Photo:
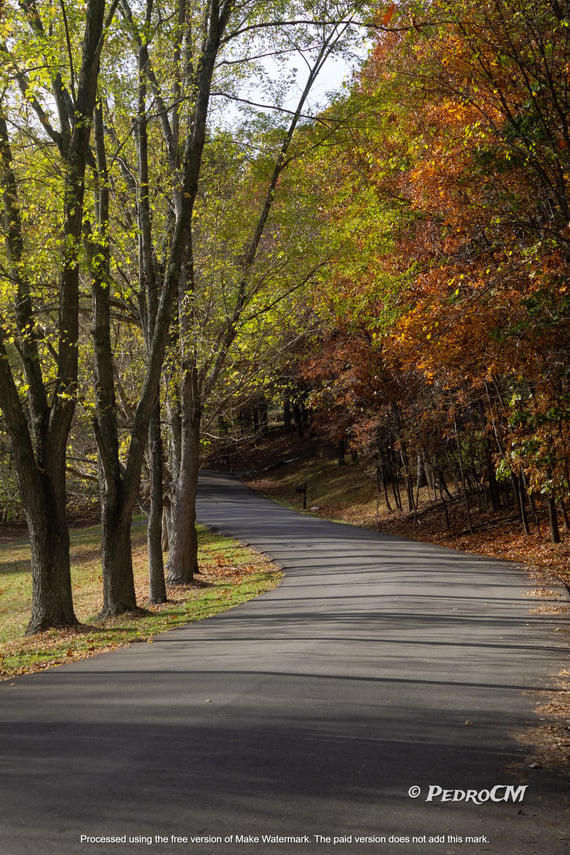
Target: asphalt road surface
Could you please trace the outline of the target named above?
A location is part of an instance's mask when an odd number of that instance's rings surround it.
[[[395,855],[557,855],[570,852],[568,782],[546,769],[532,769],[516,734],[536,724],[537,694],[568,661],[564,618],[552,613],[536,614],[541,598],[528,596],[534,584],[515,566],[300,515],[260,498],[226,475],[203,474],[198,519],[261,549],[282,566],[287,576],[278,589],[222,615],[160,636],[157,640],[0,685],[0,855],[70,855],[152,853],[187,855],[369,855],[375,853]]]

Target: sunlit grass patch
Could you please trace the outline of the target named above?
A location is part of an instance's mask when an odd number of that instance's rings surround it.
[[[136,642],[149,642],[159,633],[187,623],[207,618],[240,604],[276,586],[281,575],[267,559],[243,545],[203,528],[199,528],[199,556],[200,572],[193,584],[168,589],[168,603],[158,606],[148,606],[148,571],[145,521],[135,521],[132,534],[135,583],[139,603],[147,612],[143,615],[130,613],[100,622],[97,617],[102,605],[100,546],[101,531],[97,525],[72,532],[71,560],[76,613],[82,625],[77,630],[52,630],[25,638],[31,603],[30,545],[25,541],[0,544],[0,678],[6,680],[20,674],[42,670],[76,659],[80,659]]]

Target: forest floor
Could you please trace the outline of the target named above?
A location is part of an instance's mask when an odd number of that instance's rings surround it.
[[[469,552],[520,562],[539,579],[553,578],[570,587],[570,532],[561,531],[562,543],[550,543],[546,511],[540,514],[537,527],[528,508],[530,535],[526,535],[513,508],[495,512],[485,507],[482,496],[470,498],[471,534],[464,500],[460,496],[447,502],[448,524],[444,507],[439,501],[431,502],[426,486],[420,490],[418,513],[396,510],[391,490],[388,495],[389,507],[383,491],[379,491],[374,475],[367,467],[347,455],[340,464],[334,449],[325,442],[274,429],[268,436],[232,444],[211,453],[206,462],[208,468],[229,468],[257,491],[302,510],[303,502],[302,487],[307,486],[307,512],[349,523]],[[402,501],[405,501],[405,490],[401,487]]]
[[[561,616],[564,643],[570,644],[570,628],[567,618],[570,613],[570,532],[561,531],[562,541],[558,544],[551,543],[546,512],[534,520],[529,508],[530,535],[526,535],[518,518],[511,508],[495,513],[485,506],[482,496],[470,499],[469,518],[465,503],[460,497],[448,502],[447,513],[440,502],[431,501],[425,487],[419,493],[419,509],[416,513],[396,510],[393,496],[388,492],[388,506],[384,490],[379,490],[373,473],[358,461],[346,455],[341,464],[334,449],[325,442],[275,429],[266,436],[238,442],[229,442],[212,450],[206,462],[208,468],[228,469],[241,477],[252,489],[299,510],[306,504],[306,512],[332,519],[462,551],[515,561],[535,586],[531,593],[551,600],[550,606],[540,605],[540,611]],[[570,668],[551,676],[551,690],[537,699],[539,723],[535,730],[520,736],[531,748],[536,766],[570,766]]]

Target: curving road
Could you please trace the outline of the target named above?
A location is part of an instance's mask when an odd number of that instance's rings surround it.
[[[198,519],[262,550],[283,567],[287,577],[278,589],[218,617],[161,635],[153,644],[140,645],[0,685],[0,855],[85,855],[89,853],[191,853],[195,855],[345,855],[349,853],[553,855],[570,852],[568,785],[543,769],[529,769],[522,746],[512,735],[535,723],[536,692],[567,662],[561,616],[533,612],[541,601],[530,597],[531,582],[515,566],[300,515],[259,497],[228,476],[205,472],[201,480]]]

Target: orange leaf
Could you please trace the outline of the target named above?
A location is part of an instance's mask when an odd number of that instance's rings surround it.
[[[392,3],[388,8],[382,20],[382,26],[388,26],[388,25],[392,19],[396,9],[396,4]]]

